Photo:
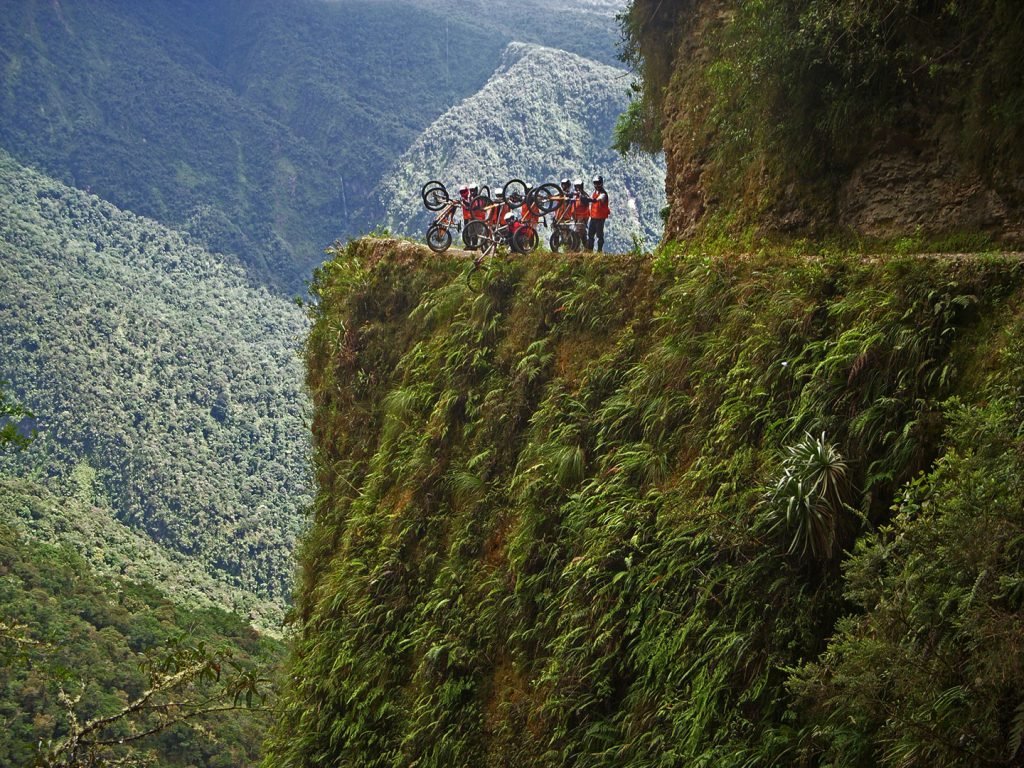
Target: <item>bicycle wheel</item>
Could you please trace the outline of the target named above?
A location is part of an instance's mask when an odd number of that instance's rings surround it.
[[[567,250],[570,252],[578,252],[581,248],[581,241],[578,233],[572,229],[566,229],[568,243],[567,244]]]
[[[436,181],[428,181],[421,190],[421,196],[425,206],[429,210],[435,212],[440,210],[451,200],[443,183]]]
[[[480,238],[485,233],[487,225],[481,220],[475,219],[468,222],[463,229],[462,236],[463,242],[468,250],[477,250],[480,246]]]
[[[516,179],[512,179],[503,187],[503,197],[507,204],[514,206],[520,206],[526,201],[528,190],[526,184],[522,180]]]
[[[436,253],[441,253],[447,250],[450,246],[452,242],[452,235],[450,229],[435,222],[429,226],[426,235],[426,241],[429,248]]]
[[[561,189],[558,185],[551,183],[546,183],[532,191],[530,204],[530,208],[535,215],[544,215],[553,212],[557,207],[559,203],[559,199],[562,195]]]
[[[539,246],[539,237],[535,229],[529,226],[524,226],[515,233],[512,240],[512,246],[515,251],[525,255],[533,252]]]

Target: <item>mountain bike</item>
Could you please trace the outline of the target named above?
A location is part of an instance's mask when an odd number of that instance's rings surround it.
[[[582,243],[580,236],[576,229],[576,223],[573,217],[573,209],[570,204],[573,198],[561,192],[556,196],[548,196],[547,201],[557,201],[557,206],[554,210],[554,219],[552,225],[552,232],[549,239],[549,247],[552,252],[574,252],[579,251]]]
[[[549,247],[554,252],[575,252],[580,250],[583,240],[576,228],[576,222],[571,216],[571,208],[569,204],[575,196],[565,194],[559,184],[547,183],[527,192],[528,208],[533,214],[545,217],[545,223],[547,214],[554,213],[554,219],[551,227],[553,231],[549,239]]]
[[[467,223],[465,236],[475,242],[482,255],[488,257],[495,255],[500,247],[508,247],[512,252],[525,255],[535,250],[539,243],[539,237],[535,229],[530,224],[524,224],[513,232],[509,226],[505,224],[495,226],[485,221],[476,219]]]
[[[463,206],[461,200],[448,200],[442,207],[436,218],[428,227],[426,234],[426,241],[429,248],[436,253],[442,253],[450,247],[453,239],[452,228],[459,232],[462,228],[461,221],[457,221],[456,214],[461,212]]]

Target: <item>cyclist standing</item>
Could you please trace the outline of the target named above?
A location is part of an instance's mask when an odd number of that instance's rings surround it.
[[[587,195],[584,188],[584,183],[582,179],[576,179],[573,186],[573,203],[572,207],[573,229],[579,237],[579,242],[589,250],[588,241],[588,223],[590,216],[590,208],[591,200]]]
[[[592,250],[596,247],[597,252],[602,252],[604,243],[604,231],[605,223],[610,214],[609,197],[604,188],[604,184],[602,175],[598,175],[593,178],[594,190],[590,198],[589,212],[590,218],[587,239],[587,250]]]

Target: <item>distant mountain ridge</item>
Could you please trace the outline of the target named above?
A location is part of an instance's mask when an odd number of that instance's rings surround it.
[[[610,148],[612,128],[628,102],[628,82],[624,71],[562,51],[526,43],[512,43],[504,50],[500,66],[484,88],[438,118],[400,159],[379,192],[388,214],[388,224],[398,232],[420,237],[430,219],[419,198],[422,183],[437,178],[450,185],[478,181],[493,187],[515,177],[534,183],[581,176],[590,190],[593,174],[603,174],[614,211],[608,224],[606,251],[629,251],[637,236],[653,247],[661,238],[660,212],[665,203],[663,159],[639,154],[624,158]]]

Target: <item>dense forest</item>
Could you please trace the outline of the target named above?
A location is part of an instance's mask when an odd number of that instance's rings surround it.
[[[366,240],[341,248],[317,274],[313,329],[307,346],[318,488],[313,526],[303,543],[290,683],[264,765],[457,766],[1020,766],[1024,715],[1024,671],[1018,650],[1024,639],[1024,453],[1023,270],[1019,256],[865,258],[855,251],[786,249],[742,257],[666,247],[654,260],[523,257],[494,260],[480,293],[467,286],[464,262],[399,242]]]
[[[93,572],[88,562],[70,548],[30,540],[0,522],[0,719],[0,763],[6,766],[59,765],[73,755],[66,742],[75,725],[117,714],[151,686],[156,672],[187,657],[207,656],[216,662],[256,677],[259,683],[253,706],[235,707],[233,696],[221,697],[213,680],[202,681],[195,691],[179,690],[151,703],[163,705],[190,696],[212,697],[227,711],[205,715],[201,721],[186,718],[135,744],[128,737],[159,724],[160,712],[156,709],[116,721],[94,736],[114,742],[93,752],[103,756],[102,763],[79,762],[71,765],[105,764],[130,752],[132,760],[161,768],[248,765],[258,758],[269,715],[270,676],[283,651],[279,642],[260,636],[238,617],[215,608],[187,608],[166,598],[155,586],[135,580],[104,578]],[[118,740],[128,740],[130,747],[118,746]]]
[[[36,540],[17,529],[19,506],[36,519],[51,516],[59,530],[77,526],[75,517],[88,510],[82,501],[62,514],[50,514],[61,504],[32,493],[24,484],[4,481],[0,504],[0,714],[5,724],[0,736],[0,763],[45,768],[82,768],[95,765],[228,766],[250,763],[257,757],[276,687],[276,668],[283,651],[281,644],[260,635],[238,616],[193,600],[173,602],[154,585],[154,577],[109,578],[95,572],[89,559],[93,542],[73,541],[74,547]],[[0,456],[28,448],[36,435],[30,425],[33,415],[0,383]]]
[[[296,306],[247,284],[241,271],[163,227],[21,167],[0,155],[0,334],[13,342],[5,349],[0,376],[35,417],[36,438],[28,449],[5,461],[6,471],[34,479],[59,496],[76,497],[160,544],[174,560],[184,558],[240,595],[248,593],[258,614],[276,602],[278,616],[290,589],[293,547],[308,496],[307,445],[303,421],[305,400],[297,351],[306,324]]]

